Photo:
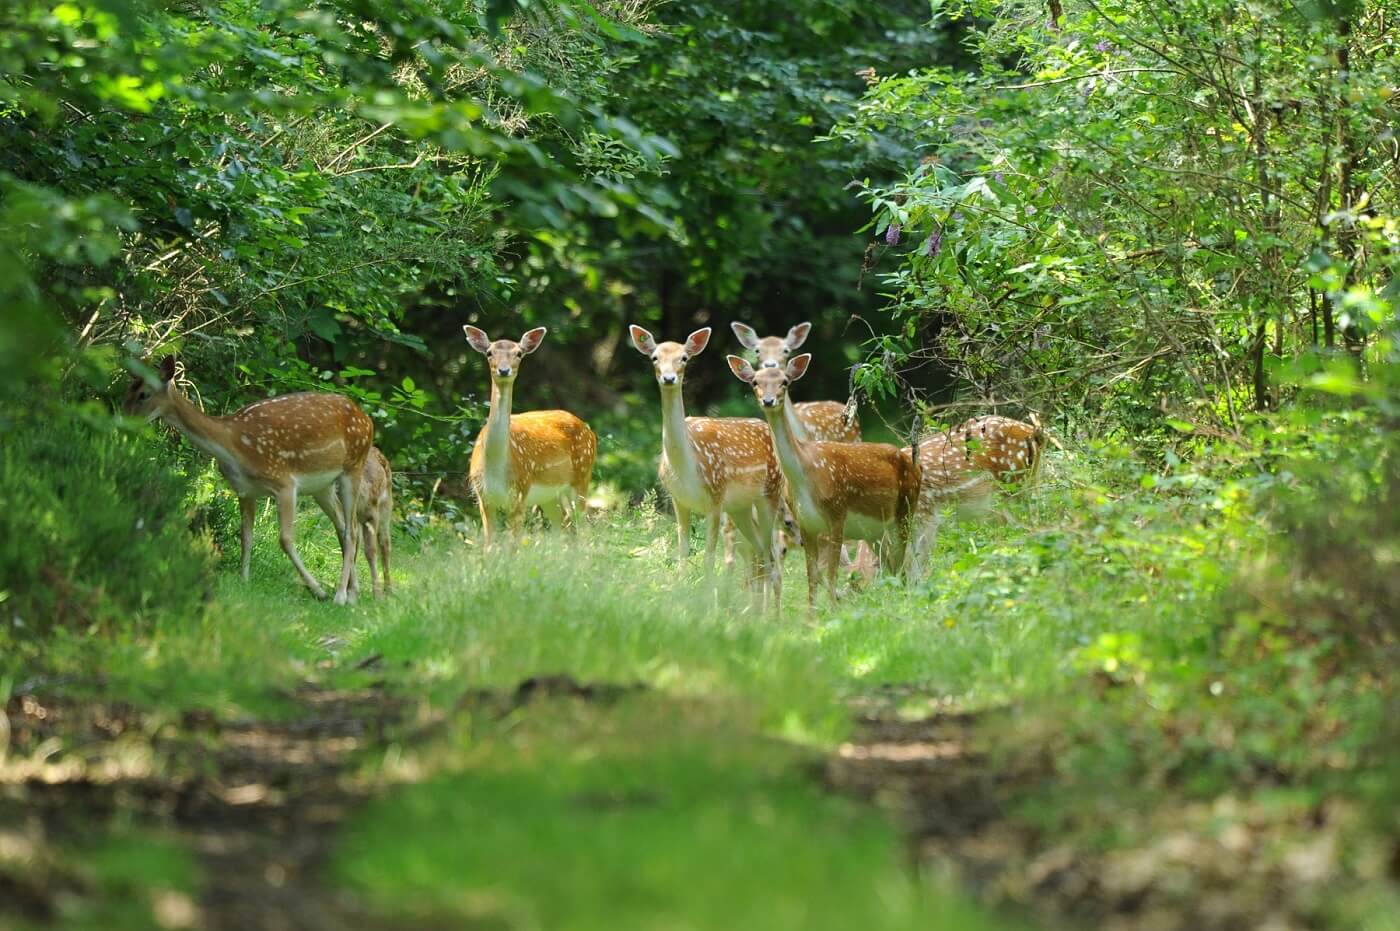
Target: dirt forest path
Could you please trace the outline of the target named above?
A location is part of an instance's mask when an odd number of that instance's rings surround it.
[[[157,908],[171,927],[316,931],[375,926],[371,916],[351,898],[327,891],[319,876],[336,826],[369,789],[351,777],[356,752],[384,745],[387,730],[401,720],[403,704],[377,689],[338,692],[305,685],[293,694],[294,712],[283,720],[219,722],[205,713],[186,713],[174,719],[140,713],[126,704],[49,702],[40,694],[17,695],[8,703],[12,754],[30,755],[30,771],[0,788],[0,823],[13,825],[38,848],[81,841],[92,825],[108,822],[121,810],[167,831],[200,857],[203,878],[198,902],[171,894]],[[57,918],[61,896],[79,889],[80,880],[57,865],[19,882],[0,873],[0,898],[25,919],[43,925]]]
[[[84,894],[84,875],[44,851],[81,843],[86,833],[124,817],[166,833],[198,858],[202,880],[192,895],[165,894],[154,912],[168,928],[322,931],[393,927],[350,893],[332,886],[325,872],[341,824],[357,806],[394,787],[368,775],[361,762],[396,745],[410,747],[429,741],[444,723],[443,715],[419,719],[409,703],[378,687],[339,691],[305,684],[291,695],[292,713],[276,720],[220,721],[197,711],[171,716],[141,712],[128,705],[46,699],[41,690],[16,695],[8,701],[9,757],[0,791],[0,843],[30,845],[39,868],[16,874],[0,858],[0,929],[16,917],[37,928],[60,923],[64,897]],[[819,775],[828,790],[869,801],[890,813],[906,835],[909,869],[943,875],[989,905],[1006,909],[1021,928],[1048,920],[1058,927],[1227,929],[1247,926],[1249,915],[1276,914],[1282,927],[1307,926],[1306,912],[1272,896],[1288,879],[1281,872],[1255,868],[1205,839],[1188,848],[1153,847],[1104,854],[1033,827],[1015,808],[1028,790],[1043,790],[1056,779],[1053,739],[1008,747],[1000,743],[1007,712],[965,713],[928,698],[929,714],[908,715],[908,694],[885,692],[855,701],[853,734],[827,757]],[[580,684],[565,677],[527,679],[512,690],[474,692],[449,715],[482,712],[501,719],[540,699],[575,699],[605,710],[627,687]]]

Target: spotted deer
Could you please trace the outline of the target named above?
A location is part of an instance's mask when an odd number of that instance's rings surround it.
[[[490,414],[478,436],[470,458],[469,479],[480,508],[485,546],[492,546],[503,521],[508,535],[516,535],[528,508],[538,506],[553,526],[563,526],[567,511],[570,526],[576,526],[582,515],[596,455],[596,436],[583,420],[564,410],[549,410],[512,414],[513,389],[523,357],[537,350],[548,330],[540,326],[525,333],[519,341],[491,340],[484,331],[472,326],[463,327],[469,346],[487,358],[491,383]]]
[[[975,417],[950,431],[928,434],[919,442],[919,462],[922,479],[915,521],[916,527],[912,564],[916,572],[922,572],[937,532],[943,507],[950,504],[987,509],[997,483],[1010,484],[1035,481],[1048,437],[1035,420],[1027,423],[996,415]]]
[[[148,422],[159,418],[182,433],[193,445],[215,458],[218,468],[239,499],[241,514],[241,576],[248,580],[256,500],[265,496],[276,499],[282,548],[308,588],[320,600],[327,594],[305,567],[295,545],[294,524],[298,495],[305,492],[313,497],[335,526],[342,550],[342,568],[334,599],[337,604],[348,603],[357,593],[354,534],[357,516],[353,507],[343,516],[336,500],[356,502],[363,477],[364,464],[373,443],[374,423],[357,405],[339,394],[319,392],[296,393],[254,402],[223,418],[207,415],[184,396],[175,383],[175,358],[169,355],[161,361],[158,380],[137,375],[128,388],[124,406],[128,413],[143,415]]]
[[[687,364],[707,347],[711,333],[710,327],[696,330],[683,343],[657,342],[647,330],[633,324],[629,329],[634,347],[651,361],[662,402],[662,455],[658,477],[673,501],[677,522],[677,557],[683,561],[688,553],[691,514],[704,516],[706,523],[705,577],[710,582],[721,517],[727,515],[752,550],[754,573],[766,601],[771,591],[775,608],[781,605],[781,565],[775,551],[783,481],[768,429],[760,419],[748,418],[686,417],[682,392]]]
[[[910,540],[911,524],[919,493],[918,463],[910,452],[888,444],[821,441],[804,438],[796,428],[796,415],[789,398],[789,386],[805,375],[812,357],[808,353],[793,358],[784,366],[755,368],[735,355],[726,357],[733,374],[751,387],[770,428],[774,448],[786,482],[787,503],[801,532],[807,570],[809,607],[815,607],[817,586],[825,584],[832,599],[836,597],[835,580],[842,540],[851,539],[878,543],[886,572],[902,571]]]
[[[860,442],[862,438],[853,400],[846,403],[831,401],[800,402],[793,405],[798,427],[805,439],[840,442]],[[786,365],[792,353],[804,343],[811,330],[810,322],[802,322],[791,328],[785,337],[759,337],[754,329],[742,323],[732,322],[731,328],[742,345],[757,355],[759,367],[779,368]]]
[[[382,591],[388,594],[392,589],[390,568],[391,538],[393,512],[392,489],[392,470],[387,459],[377,447],[373,447],[366,458],[356,511],[361,531],[360,536],[368,565],[371,585],[374,595],[378,597]]]
[[[793,405],[798,433],[805,439],[839,442],[858,442],[862,440],[854,395],[845,403],[830,401],[800,402]],[[785,336],[760,337],[753,328],[738,322],[732,322],[731,327],[740,344],[756,354],[759,367],[781,367],[787,364],[792,352],[804,344],[811,330],[811,322],[802,322],[791,328]],[[876,560],[867,543],[857,540],[854,557],[850,557],[844,544],[841,549],[841,569],[843,574],[856,573],[867,582],[872,578]],[[731,562],[732,532],[725,526],[726,562]]]

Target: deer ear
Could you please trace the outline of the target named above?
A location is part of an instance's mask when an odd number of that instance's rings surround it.
[[[629,331],[633,345],[641,353],[649,357],[656,349],[656,343],[651,333],[638,325],[629,325]]]
[[[700,354],[705,349],[708,344],[712,330],[708,327],[696,331],[689,335],[684,345],[685,350],[691,357]]]
[[[161,361],[159,371],[162,384],[167,384],[175,378],[177,361],[175,355],[171,354],[164,357]]]
[[[786,374],[791,381],[799,380],[806,372],[812,357],[810,353],[797,356],[791,359],[788,364],[786,370]]]
[[[746,383],[752,384],[755,377],[755,372],[751,365],[745,360],[739,357],[732,355],[727,355],[726,360],[735,377]]]
[[[742,323],[736,322],[732,322],[731,328],[742,346],[750,350],[757,350],[758,342],[757,333],[750,327]]]
[[[543,327],[538,327],[525,332],[519,341],[519,345],[526,354],[532,353],[539,347],[547,333],[547,328]]]
[[[482,330],[474,326],[466,325],[463,328],[468,344],[475,350],[484,354],[488,353],[492,342],[487,334]]]
[[[799,348],[805,341],[811,330],[811,322],[802,322],[790,329],[784,341],[785,348],[790,352]]]

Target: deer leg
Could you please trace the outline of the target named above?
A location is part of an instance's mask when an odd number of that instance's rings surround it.
[[[691,512],[673,500],[674,507],[677,523],[677,561],[682,564],[688,559]]]
[[[347,524],[344,510],[341,506],[337,483],[333,483],[313,496],[318,505],[330,520],[335,529],[338,541],[344,554],[347,534],[352,536],[352,561],[358,560],[358,545],[361,529],[356,525]],[[351,591],[358,591],[357,578],[352,576]]]
[[[343,503],[341,543],[342,543],[342,565],[341,576],[334,600],[338,604],[346,604],[353,601],[358,588],[356,578],[355,565],[357,558],[357,535],[352,532],[352,528],[357,527],[356,506],[361,470],[357,469],[352,473],[343,473],[336,481],[340,498]]]
[[[489,550],[492,546],[495,535],[497,516],[493,507],[489,505],[483,500],[478,500],[481,519],[483,536],[483,550]]]
[[[256,499],[249,497],[240,497],[239,501],[241,516],[241,578],[246,582],[250,577],[250,564],[253,535],[253,529],[256,506]]]
[[[505,521],[507,541],[512,550],[518,544],[522,535],[523,524],[526,512],[525,499],[522,494],[514,500]]]
[[[941,517],[936,506],[921,515],[916,515],[914,519],[913,542],[907,558],[906,575],[913,581],[922,581],[926,570],[930,552],[936,538]]]
[[[379,520],[376,525],[378,542],[380,550],[380,568],[385,594],[391,593],[391,581],[390,564],[392,516],[391,512]]]
[[[823,542],[826,550],[823,566],[826,577],[826,583],[829,595],[833,604],[837,601],[836,584],[836,579],[839,566],[841,548],[844,537],[844,519],[836,522],[830,527],[830,532]]]
[[[764,610],[767,611],[767,599],[771,591],[773,610],[777,615],[781,613],[782,562],[781,553],[781,543],[778,537],[778,527],[777,512],[770,502],[762,501],[753,510],[753,522],[755,534],[754,544],[756,552],[764,554],[766,573],[766,579],[760,580],[764,597]]]
[[[706,537],[705,560],[705,577],[707,588],[712,587],[713,583],[713,568],[718,539],[720,523],[720,512],[712,512],[706,515]]]
[[[734,523],[728,514],[722,514],[721,519],[721,531],[723,538],[724,549],[723,564],[727,569],[734,564],[735,534]]]
[[[809,614],[814,614],[816,607],[816,594],[820,581],[821,543],[815,534],[803,532],[802,537],[808,585],[808,598]]]
[[[280,490],[276,495],[279,523],[279,539],[283,549],[304,582],[317,599],[323,600],[327,597],[325,591],[307,570],[300,557],[295,545],[296,490],[294,486]]]
[[[376,599],[380,594],[379,570],[377,565],[378,531],[375,523],[366,521],[362,524],[361,531],[362,545],[369,570],[372,593]]]

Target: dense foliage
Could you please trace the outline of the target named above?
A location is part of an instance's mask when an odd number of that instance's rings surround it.
[[[1122,892],[1123,911],[1177,927],[1198,908],[1226,925],[1368,927],[1395,902],[1400,543],[1400,1],[798,0],[471,0],[10,2],[0,13],[0,699],[18,682],[88,681],[172,707],[246,708],[310,678],[370,677],[408,695],[443,743],[414,760],[363,735],[383,782],[414,784],[367,813],[333,863],[391,915],[467,918],[578,913],[603,925],[599,876],[636,895],[635,861],[667,849],[641,900],[676,898],[698,914],[729,903],[694,886],[688,816],[705,809],[733,819],[796,885],[769,890],[773,870],[735,869],[728,827],[706,851],[760,909],[801,901],[844,916],[847,887],[792,876],[829,863],[820,844],[790,856],[813,818],[846,817],[795,786],[793,753],[843,740],[852,696],[899,719],[952,711],[969,729],[1009,708],[986,756],[954,748],[997,791],[996,870],[1020,858],[1033,885]],[[815,322],[802,401],[861,392],[864,434],[881,439],[986,411],[1041,416],[1053,439],[1041,484],[996,498],[1003,520],[944,525],[922,583],[884,578],[799,622],[800,567],[789,561],[786,615],[757,622],[740,587],[701,591],[698,556],[677,567],[666,503],[655,494],[659,416],[650,368],[627,344],[628,322],[670,339],[713,325],[713,346],[686,374],[689,412],[753,413],[722,361],[733,319],[776,333],[805,318]],[[188,392],[215,412],[292,389],[333,388],[363,404],[397,473],[401,598],[340,610],[305,598],[260,511],[249,585],[236,580],[238,510],[207,456],[109,412],[129,368],[178,351]],[[486,372],[461,339],[463,322],[504,337],[548,325],[545,346],[521,365],[518,408],[569,407],[599,433],[592,528],[580,540],[528,537],[506,561],[483,558],[462,473],[483,414]],[[560,670],[584,682],[646,684],[639,705],[573,702],[558,722],[525,701],[477,719],[471,703]],[[493,840],[472,853],[472,881],[517,895],[499,915],[448,863],[466,828]],[[616,848],[540,876],[537,850],[602,835]],[[312,573],[330,576],[338,554],[320,521],[301,543]],[[887,923],[927,924],[901,877]],[[401,829],[405,814],[425,831],[434,865]],[[673,800],[636,781],[646,771],[679,789]],[[894,850],[880,830],[852,850]],[[867,890],[885,866],[849,878]]]
[[[973,399],[998,398],[1022,409],[1075,410],[1082,401],[1140,432],[1161,415],[1238,430],[1242,410],[1278,407],[1290,384],[1317,372],[1315,348],[1344,347],[1362,359],[1377,334],[1394,328],[1400,254],[1400,153],[1396,5],[1386,2],[1255,4],[1202,0],[1172,4],[1077,2],[964,3],[942,5],[951,16],[984,17],[974,39],[980,66],[972,73],[941,65],[883,79],[835,136],[856,141],[893,130],[919,148],[921,159],[895,180],[868,179],[863,189],[888,249],[884,280],[906,334],[892,348],[952,369],[961,393]]]
[[[208,540],[192,539],[184,505],[192,486],[187,477],[170,466],[154,441],[75,420],[64,423],[32,423],[7,431],[0,452],[0,497],[8,503],[0,512],[0,605],[12,638],[0,637],[0,643],[39,645],[57,627],[66,627],[75,635],[142,628],[160,613],[175,616],[197,613],[209,590],[213,559]]]

